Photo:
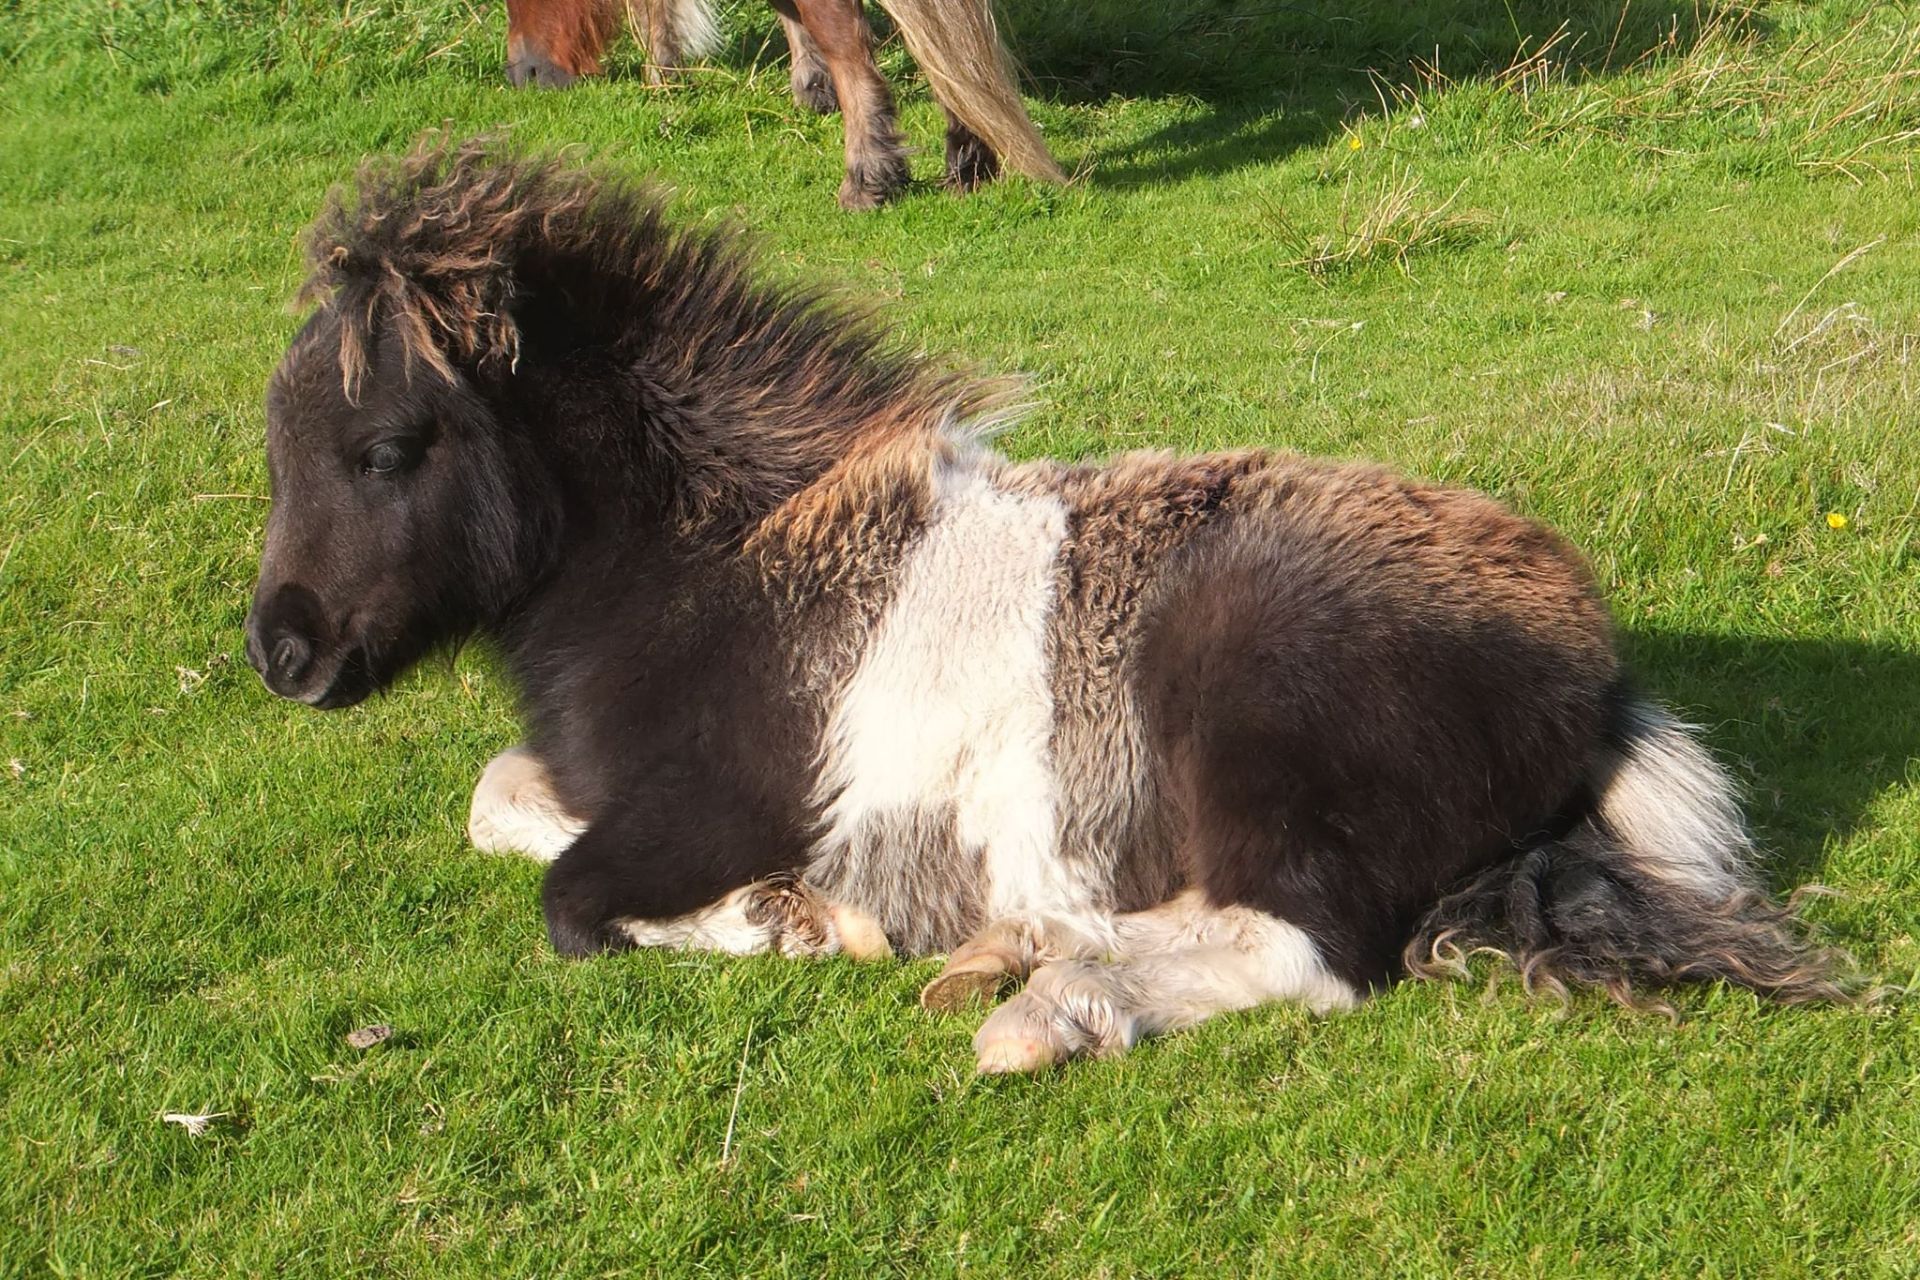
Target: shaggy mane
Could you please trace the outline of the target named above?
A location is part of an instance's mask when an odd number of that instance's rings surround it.
[[[397,336],[409,377],[421,366],[450,381],[464,368],[486,378],[513,374],[530,354],[579,346],[617,351],[647,389],[647,415],[676,468],[684,515],[697,520],[723,508],[756,524],[831,471],[844,478],[873,470],[848,462],[921,453],[952,435],[957,425],[1005,412],[1015,384],[936,368],[887,339],[874,318],[819,289],[766,282],[738,229],[677,229],[664,213],[664,197],[644,184],[599,176],[556,158],[525,156],[488,137],[454,142],[431,132],[404,158],[367,161],[349,186],[333,188],[307,239],[308,278],[296,298],[338,314],[340,371],[349,401],[357,401],[379,333]],[[844,498],[814,493],[803,507],[837,506]]]

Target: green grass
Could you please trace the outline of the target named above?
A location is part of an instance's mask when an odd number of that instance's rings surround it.
[[[292,328],[298,233],[329,183],[439,121],[587,151],[668,182],[684,215],[752,226],[774,269],[887,300],[889,324],[926,349],[1033,376],[1039,409],[1006,440],[1016,455],[1264,443],[1377,460],[1492,491],[1567,530],[1592,556],[1644,681],[1698,718],[1748,783],[1781,887],[1815,877],[1841,892],[1810,907],[1829,933],[1896,986],[1920,979],[1920,377],[1919,10],[1858,0],[1767,4],[1735,17],[1687,5],[1351,1],[1012,4],[1009,25],[1039,88],[1035,114],[1080,182],[1062,192],[1009,183],[959,201],[936,191],[939,117],[894,41],[885,48],[926,186],[877,216],[837,212],[839,126],[793,109],[768,12],[732,9],[728,52],[677,89],[647,90],[629,50],[606,80],[557,96],[503,88],[499,5],[295,0],[0,1],[0,1142],[0,1274],[1537,1275],[1920,1275],[1920,1020],[1898,999],[1876,1009],[1778,1010],[1728,990],[1688,994],[1679,1027],[1582,999],[1564,1014],[1502,989],[1410,985],[1329,1021],[1274,1007],[1037,1079],[972,1079],[968,1021],[933,1019],[913,1003],[929,963],[858,966],[644,954],[566,965],[543,943],[535,867],[469,852],[460,831],[476,770],[515,735],[510,693],[484,651],[427,667],[371,706],[324,717],[270,699],[237,656],[264,517],[261,388]],[[201,1139],[158,1120],[164,1111],[228,1113]],[[396,1035],[364,1053],[342,1037],[375,1021]]]

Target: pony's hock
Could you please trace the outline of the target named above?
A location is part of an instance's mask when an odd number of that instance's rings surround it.
[[[434,647],[477,633],[497,642],[521,690],[527,741],[490,764],[473,797],[474,842],[550,858],[543,898],[552,943],[570,956],[641,945],[814,954],[952,953],[924,1001],[951,1009],[1027,984],[984,1022],[975,1045],[982,1070],[1028,1070],[1274,999],[1340,1010],[1401,975],[1446,972],[1477,947],[1505,952],[1532,986],[1590,985],[1632,1004],[1652,985],[1723,979],[1786,1001],[1841,997],[1832,960],[1765,891],[1727,778],[1689,731],[1625,684],[1604,603],[1569,543],[1481,495],[1261,449],[1189,458],[1136,452],[1102,465],[1009,464],[987,445],[1009,389],[907,358],[863,322],[803,291],[763,284],[728,234],[679,230],[634,186],[469,142],[372,165],[323,212],[309,239],[311,316],[271,380],[267,453],[274,494],[247,651],[273,690],[324,707],[358,702]]]

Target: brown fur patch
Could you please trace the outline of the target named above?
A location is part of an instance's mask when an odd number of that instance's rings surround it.
[[[880,425],[873,438],[856,441],[848,453],[815,482],[789,498],[756,526],[745,543],[746,552],[760,563],[768,579],[792,603],[803,603],[825,593],[860,592],[887,577],[932,509],[932,466],[953,450],[951,441],[934,423]]]
[[[1010,489],[1056,494],[1068,507],[1069,530],[1061,556],[1048,641],[1055,710],[1053,753],[1063,795],[1059,834],[1062,856],[1102,870],[1115,910],[1139,910],[1169,897],[1184,881],[1171,856],[1177,843],[1176,819],[1163,799],[1163,779],[1143,736],[1142,719],[1126,674],[1142,603],[1172,550],[1197,529],[1216,518],[1238,479],[1268,463],[1267,455],[1250,453],[1184,457],[1143,451],[1097,466],[1036,462],[1009,469],[1004,480]]]
[[[1006,469],[1002,482],[1014,490],[1057,495],[1069,506],[1070,531],[1062,552],[1049,638],[1055,708],[1053,754],[1063,794],[1060,821],[1061,856],[1099,870],[1116,911],[1149,907],[1191,882],[1194,869],[1177,864],[1182,821],[1169,799],[1164,767],[1147,742],[1131,663],[1138,653],[1142,611],[1165,581],[1184,572],[1177,553],[1196,540],[1267,538],[1280,526],[1309,527],[1380,562],[1380,580],[1405,592],[1416,614],[1436,608],[1462,626],[1490,616],[1564,636],[1568,629],[1591,636],[1596,666],[1580,678],[1600,682],[1611,679],[1610,618],[1578,553],[1558,535],[1479,494],[1422,484],[1370,465],[1314,460],[1271,451],[1248,450],[1191,457],[1152,452],[1124,455],[1106,464],[1070,466],[1044,460]]]

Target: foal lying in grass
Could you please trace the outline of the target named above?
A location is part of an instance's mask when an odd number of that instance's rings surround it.
[[[435,646],[478,632],[500,645],[522,693],[527,744],[493,762],[475,797],[475,840],[550,857],[543,901],[552,944],[569,957],[636,945],[951,955],[926,1002],[944,1008],[1027,979],[977,1034],[981,1070],[1027,1070],[1275,999],[1341,1009],[1401,975],[1444,971],[1477,946],[1502,950],[1533,983],[1595,985],[1630,1003],[1643,985],[1722,978],[1789,1001],[1840,996],[1830,961],[1764,893],[1727,779],[1685,729],[1624,685],[1606,611],[1579,556],[1557,535],[1477,495],[1264,450],[1190,458],[1137,453],[1100,466],[1007,463],[985,443],[1004,390],[902,357],[860,322],[807,293],[760,284],[732,239],[670,229],[653,199],[619,183],[469,143],[370,167],[322,216],[310,240],[312,315],[273,378],[267,405],[272,505],[248,654],[274,692],[323,708],[355,704]]]

